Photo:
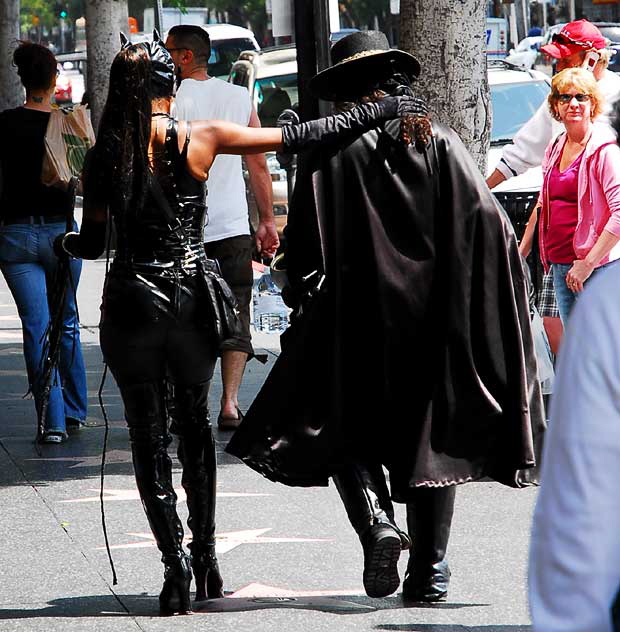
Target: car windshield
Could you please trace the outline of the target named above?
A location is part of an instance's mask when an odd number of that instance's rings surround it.
[[[255,50],[256,48],[252,40],[247,38],[238,38],[240,39],[217,40],[212,41],[211,53],[208,62],[209,75],[220,78],[227,78],[232,65],[237,59],[242,51],[249,50]]]
[[[531,82],[490,85],[493,113],[493,121],[491,135],[491,143],[503,143],[511,141],[513,137],[519,130],[533,115],[547,96],[550,88],[546,82],[541,80]]]
[[[284,109],[290,108],[298,102],[297,74],[289,74],[258,79],[255,84],[254,97],[255,104],[262,126],[267,127],[275,126],[278,117]]]

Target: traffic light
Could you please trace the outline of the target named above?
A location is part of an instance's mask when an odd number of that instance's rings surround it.
[[[68,17],[68,13],[65,2],[56,2],[55,5],[55,12],[56,14],[60,19],[64,19]]]

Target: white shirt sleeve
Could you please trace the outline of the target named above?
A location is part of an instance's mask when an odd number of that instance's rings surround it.
[[[507,179],[523,173],[529,169],[541,165],[545,150],[554,135],[554,121],[548,109],[546,98],[534,115],[521,128],[515,135],[512,143],[505,146],[502,152],[502,158],[496,167]]]
[[[612,632],[611,607],[620,587],[620,337],[617,332],[620,315],[620,296],[617,289],[620,278],[620,266],[614,265],[592,281],[573,309],[560,353],[542,466],[542,483],[534,515],[529,564],[529,593],[534,632]]]

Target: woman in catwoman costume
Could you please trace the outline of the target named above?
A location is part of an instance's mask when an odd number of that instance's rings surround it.
[[[109,92],[96,145],[87,158],[84,174],[84,217],[80,233],[68,233],[55,244],[60,256],[96,258],[104,251],[108,212],[114,220],[118,239],[116,254],[104,287],[100,338],[103,355],[117,382],[123,399],[130,438],[137,487],[165,567],[164,584],[159,598],[161,615],[189,613],[192,570],[196,581],[196,600],[223,596],[223,584],[215,555],[215,497],[216,459],[208,408],[208,391],[218,351],[203,274],[208,264],[203,247],[202,234],[206,213],[206,178],[217,153],[254,153],[281,148],[291,153],[372,127],[380,121],[426,112],[423,104],[410,97],[391,97],[329,118],[280,129],[242,127],[222,122],[178,122],[169,115],[176,81],[172,59],[155,33],[154,43],[125,44],[112,63]],[[176,511],[176,496],[172,484],[165,391],[166,379],[175,385],[175,414],[170,431],[178,435],[178,456],[183,468],[182,483],[186,493],[189,513],[188,526],[192,533],[191,560],[182,547],[183,529]]]

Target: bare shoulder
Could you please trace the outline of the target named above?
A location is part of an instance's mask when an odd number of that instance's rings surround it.
[[[190,127],[190,141],[188,146],[187,163],[187,167],[192,176],[198,180],[203,181],[207,179],[209,170],[214,159],[215,133],[214,127],[210,121],[179,121],[179,146],[181,150],[184,145],[187,137],[188,129]]]

